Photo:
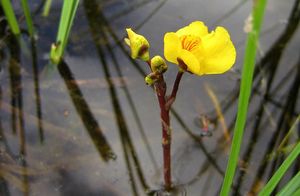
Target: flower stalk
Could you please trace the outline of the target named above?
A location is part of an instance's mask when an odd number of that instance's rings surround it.
[[[196,21],[185,27],[180,29],[176,32],[170,32],[165,34],[164,39],[164,55],[166,60],[175,64],[177,64],[179,69],[170,95],[166,96],[167,89],[163,74],[167,71],[168,67],[164,59],[160,56],[155,56],[150,59],[149,49],[150,47],[148,40],[143,36],[136,33],[130,28],[126,29],[128,36],[125,40],[126,44],[130,46],[131,52],[131,57],[134,59],[139,59],[147,63],[151,71],[145,78],[146,84],[154,87],[160,107],[160,114],[162,129],[163,164],[164,186],[164,191],[169,191],[172,189],[171,172],[171,145],[172,133],[170,125],[170,109],[176,98],[177,92],[184,72],[186,72],[200,76],[206,74],[220,74],[225,72],[230,69],[235,61],[236,55],[235,48],[230,39],[229,34],[225,28],[221,27],[217,27],[216,30],[209,33],[207,28],[203,22],[199,21]]]
[[[160,113],[162,129],[162,136],[163,158],[163,163],[164,185],[164,189],[168,191],[172,188],[171,173],[171,145],[172,133],[170,125],[170,109],[175,100],[179,85],[184,72],[180,71],[179,71],[173,86],[172,92],[170,96],[166,96],[166,84],[164,80],[163,74],[159,74],[159,78],[157,82],[154,84],[155,92],[156,92],[160,108]]]
[[[152,72],[152,73],[156,73],[157,80],[154,83],[154,87],[158,100],[160,108],[160,113],[162,129],[162,136],[163,158],[163,163],[164,185],[164,189],[167,191],[171,190],[172,186],[171,176],[171,145],[172,133],[170,125],[170,109],[172,104],[174,103],[181,79],[184,72],[180,70],[177,75],[176,79],[173,86],[172,92],[170,96],[166,96],[167,86],[166,88],[166,83],[164,79],[163,73],[155,72],[157,70],[153,70],[153,62],[151,65],[151,61],[147,61],[147,63]]]
[[[175,81],[171,96],[167,98],[166,93],[166,84],[164,80],[163,75],[160,75],[160,80],[154,85],[158,100],[160,108],[160,113],[162,128],[162,137],[163,157],[163,165],[164,183],[164,187],[167,191],[171,189],[172,188],[171,173],[171,143],[172,133],[170,125],[170,117],[169,115],[171,106],[175,99],[179,84],[180,80],[182,76],[183,72],[181,72],[178,76],[176,81]]]
[[[163,157],[163,163],[164,183],[165,189],[168,190],[171,188],[171,134],[170,123],[169,110],[167,110],[166,105],[166,95],[165,97],[166,89],[166,84],[162,75],[161,75],[159,81],[154,84],[156,85],[154,85],[158,100],[160,108],[160,113],[162,128],[162,137]]]

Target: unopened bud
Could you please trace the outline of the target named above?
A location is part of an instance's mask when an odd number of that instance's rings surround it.
[[[164,73],[166,70],[167,72],[168,66],[165,61],[161,56],[156,56],[152,58],[151,61],[151,68],[153,72]]]
[[[157,75],[158,74],[153,72],[149,74],[145,77],[145,81],[147,85],[152,85],[158,80],[159,76]]]
[[[130,46],[131,50],[131,57],[134,59],[138,58],[144,61],[148,61],[150,59],[149,54],[149,48],[150,46],[147,40],[144,36],[137,34],[130,28],[128,28],[126,29],[128,36],[128,38],[125,38],[125,43]]]

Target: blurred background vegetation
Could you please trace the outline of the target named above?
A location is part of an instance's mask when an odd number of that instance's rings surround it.
[[[197,77],[185,74],[171,117],[173,132],[172,152],[174,184],[179,195],[219,195],[223,183],[230,187],[230,195],[256,195],[262,190],[262,194],[270,192],[286,195],[299,194],[299,170],[300,166],[299,151],[299,129],[300,35],[298,26],[300,17],[300,0],[268,0],[262,14],[260,36],[254,39],[254,47],[257,51],[253,66],[253,82],[251,88],[251,76],[242,74],[242,69],[247,75],[246,54],[252,49],[246,49],[246,41],[254,2],[249,0],[207,1],[191,0],[187,1],[171,0],[111,0],[53,1],[49,0],[29,1],[1,0],[0,17],[0,195],[135,195],[158,194],[162,187],[162,161],[159,111],[153,91],[145,85],[143,77],[148,73],[147,66],[141,62],[131,60],[128,49],[123,42],[126,27],[131,27],[149,39],[151,46],[151,54],[163,54],[163,33],[176,30],[195,20],[205,21],[211,31],[218,25],[228,28],[233,41],[237,48],[237,62],[231,71],[223,75]],[[238,139],[240,148],[232,138],[237,114],[244,105],[238,105],[241,81],[248,79],[250,99],[245,101],[249,106],[245,127]],[[224,182],[224,178],[231,146],[238,148],[237,168],[232,182]],[[165,80],[171,85],[178,68],[171,65]],[[208,122],[212,137],[202,137],[203,122]],[[256,48],[255,39],[259,40]]]

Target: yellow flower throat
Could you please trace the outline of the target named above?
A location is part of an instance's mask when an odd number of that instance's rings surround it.
[[[182,48],[186,50],[191,51],[196,47],[200,45],[198,44],[201,44],[201,38],[196,36],[190,35],[182,35],[184,36],[180,36],[180,40],[181,42]]]

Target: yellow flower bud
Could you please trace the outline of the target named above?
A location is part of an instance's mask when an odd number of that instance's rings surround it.
[[[151,85],[155,82],[154,81],[150,76],[146,76],[145,78],[145,82],[147,85]]]
[[[155,72],[152,72],[145,77],[145,81],[147,85],[152,85],[157,81],[159,77]]]
[[[160,56],[156,56],[152,58],[151,61],[151,68],[153,72],[164,73],[166,70],[167,72],[168,67],[164,59]]]
[[[149,48],[150,46],[147,40],[144,36],[137,34],[130,28],[128,28],[126,29],[128,36],[128,38],[125,38],[125,43],[130,46],[131,50],[131,57],[134,59],[138,58],[144,61],[148,61],[150,59],[149,54]]]

